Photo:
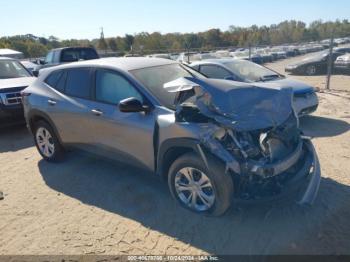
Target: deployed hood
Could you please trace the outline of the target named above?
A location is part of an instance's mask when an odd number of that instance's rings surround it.
[[[293,92],[291,88],[267,88],[260,86],[256,86],[227,80],[201,79],[186,77],[165,84],[164,88],[171,92],[188,93],[191,89],[195,98],[193,103],[197,106],[201,113],[206,116],[213,119],[228,128],[234,129],[238,131],[245,131],[269,128],[278,126],[287,120],[294,111],[292,105]],[[184,102],[179,99],[179,103]]]
[[[25,87],[29,86],[32,82],[33,83],[36,78],[34,77],[21,77],[19,78],[1,79],[0,80],[0,90],[8,88]]]
[[[293,80],[286,78],[282,78],[284,79],[279,79],[263,82],[257,82],[253,84],[256,86],[267,88],[272,88],[276,89],[285,88],[292,88],[294,94],[301,94],[310,93],[314,92],[314,88],[300,81]]]

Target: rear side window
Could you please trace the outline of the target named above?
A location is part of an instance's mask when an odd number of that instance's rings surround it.
[[[63,71],[61,70],[57,71],[55,71],[50,74],[45,80],[44,82],[50,86],[54,88],[56,88],[56,86],[59,80],[63,73]]]
[[[210,78],[223,79],[230,76],[231,74],[225,69],[221,67],[214,65],[204,65],[200,66],[200,72]]]
[[[73,68],[75,69],[71,69],[67,70],[67,76],[65,88],[65,92],[67,95],[81,98],[88,99],[90,98],[90,69],[88,68]]]
[[[70,48],[72,49],[68,49],[62,50],[61,59],[62,62],[72,62],[82,60],[86,60],[97,59],[99,58],[98,55],[94,49],[90,48]]]

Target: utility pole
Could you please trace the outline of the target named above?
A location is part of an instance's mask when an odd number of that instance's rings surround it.
[[[329,90],[330,88],[330,83],[332,71],[333,65],[333,53],[334,35],[334,27],[332,30],[330,43],[329,52],[328,63],[327,74],[326,89]]]
[[[252,61],[251,57],[252,51],[252,46],[250,42],[249,45],[249,60]]]

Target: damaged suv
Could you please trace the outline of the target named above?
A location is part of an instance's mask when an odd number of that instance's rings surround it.
[[[27,124],[34,137],[35,143],[41,156],[48,161],[59,161],[68,147],[76,147],[133,164],[138,164],[167,180],[172,195],[183,207],[196,212],[211,215],[219,215],[224,213],[235,199],[248,200],[272,199],[285,194],[302,194],[298,200],[302,204],[312,203],[316,196],[320,181],[320,169],[316,153],[310,140],[302,135],[298,128],[298,120],[292,106],[292,89],[269,89],[232,81],[207,79],[195,71],[174,61],[152,58],[108,58],[99,60],[79,62],[43,70],[38,79],[22,93]]]

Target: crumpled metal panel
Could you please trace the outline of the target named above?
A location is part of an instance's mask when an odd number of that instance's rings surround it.
[[[275,89],[260,87],[256,87],[252,85],[230,81],[207,79],[203,80],[190,77],[185,77],[165,84],[164,88],[171,92],[182,92],[194,89],[196,98],[194,102],[202,114],[215,120],[224,126],[239,131],[248,131],[269,128],[277,126],[283,123],[293,112],[292,100],[293,96],[293,92],[291,88]]]

